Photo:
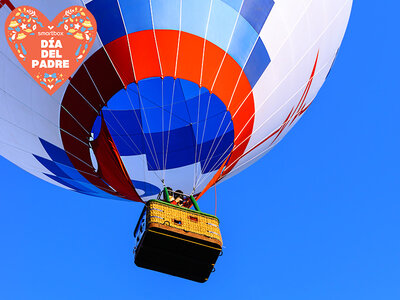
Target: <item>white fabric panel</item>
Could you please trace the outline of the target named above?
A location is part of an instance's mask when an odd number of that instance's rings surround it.
[[[41,129],[50,128],[55,126],[49,126],[47,121],[46,124],[37,121],[35,114],[27,107],[19,102],[15,101],[8,95],[1,91],[0,92],[0,118],[4,126],[1,130],[1,140],[12,144],[16,143],[18,147],[37,155],[48,158],[48,155],[44,150],[39,140],[38,135],[41,134]],[[32,155],[32,160],[36,160],[35,159]],[[18,114],[14,113],[18,110]]]
[[[6,121],[0,116],[0,134],[3,138],[1,140],[0,152],[2,152],[4,148],[6,148],[8,156],[12,162],[22,167],[28,167],[33,168],[39,172],[43,172],[47,171],[32,155],[32,153],[37,153],[42,151],[42,149],[31,148],[32,145],[35,146],[36,137],[28,132],[13,125]],[[8,154],[8,148],[12,148],[16,150],[15,152],[10,151]]]
[[[43,90],[37,83],[33,81],[29,74],[24,70],[15,67],[13,63],[2,54],[0,54],[0,60],[4,66],[4,71],[0,75],[0,79],[4,84],[0,88],[3,92],[8,97],[7,104],[10,110],[10,115],[7,117],[12,117],[17,118],[19,109],[21,107],[29,110],[28,115],[25,120],[23,119],[20,121],[26,123],[26,126],[32,130],[30,122],[41,123],[44,125],[39,128],[35,128],[35,132],[40,134],[41,137],[61,147],[61,142],[59,138],[59,113],[60,105],[55,96],[52,97]]]
[[[139,155],[135,156],[121,156],[127,171],[133,180],[145,181],[157,186],[159,185],[160,181],[157,176],[161,177],[162,175],[161,171],[144,172],[141,170],[147,170],[146,155]]]
[[[283,104],[290,106],[285,110],[289,111],[293,105],[299,102],[302,92],[305,88],[311,74],[318,51],[319,51],[319,56],[317,68],[317,73],[328,64],[330,65],[332,60],[335,56],[346,27],[347,23],[343,23],[343,19],[337,17],[335,22],[330,24],[329,28],[321,28],[321,33],[316,36],[315,40],[308,49],[298,54],[294,64],[287,69],[283,69],[288,65],[284,63],[287,56],[286,47],[282,49],[278,56],[271,63],[255,87],[253,92],[255,99],[256,111],[254,128],[258,128],[268,118],[277,113],[281,114],[281,121],[277,123],[271,124],[269,128],[262,129],[260,134],[253,134],[249,147],[250,148],[267,136],[276,128],[280,126],[287,115],[286,111],[281,111],[283,108]],[[325,41],[332,39],[338,41],[334,48],[329,43],[327,46]],[[349,10],[342,10],[343,13],[348,16]],[[302,41],[298,41],[295,45],[300,45]],[[312,95],[308,95],[309,102]],[[316,88],[313,82],[312,89]],[[297,93],[297,97],[291,98]],[[351,0],[346,2],[351,4]],[[301,35],[301,31],[297,34]]]
[[[313,0],[306,0],[301,1],[297,0],[281,0],[276,2],[260,33],[260,37],[266,46],[271,59],[273,61],[285,43],[287,38],[296,27],[299,20],[303,18],[310,4]]]
[[[8,145],[4,142],[0,140],[0,155],[12,162],[22,169],[43,180],[48,182],[52,184],[66,189],[71,191],[71,189],[66,187],[51,179],[47,176],[42,173],[43,172],[50,174],[52,173],[43,167],[39,162],[31,160],[31,153],[23,151],[13,146]],[[0,126],[4,126],[1,120],[0,121]]]
[[[243,160],[242,158],[239,162],[231,172],[222,178],[223,179],[218,182],[218,184],[223,182],[227,180],[241,172],[264,157],[268,152],[272,150],[272,148],[268,148],[266,149],[262,147],[259,147],[253,151],[251,156],[246,156]]]
[[[256,108],[255,122],[252,136],[246,151],[250,150],[281,126],[293,107],[298,104],[308,83],[318,51],[319,57],[315,76],[306,100],[306,105],[312,102],[324,82],[332,64],[344,35],[351,9],[352,1],[328,1],[314,0],[307,8],[307,12],[297,24],[295,29],[287,39],[286,43],[275,56],[255,87],[254,92]],[[237,166],[225,179],[233,176],[259,159],[278,143],[298,120],[288,128],[287,127],[271,148],[270,142],[265,143],[238,162]],[[263,33],[268,32],[265,26],[262,31],[265,45],[274,45],[273,41],[268,41],[269,36]],[[309,33],[304,36],[304,32]],[[285,3],[281,0],[280,4]],[[294,58],[293,60],[287,58]],[[270,141],[274,139],[275,135]]]
[[[121,157],[128,172],[130,177],[134,180],[143,181],[156,186],[161,190],[163,187],[160,178],[164,178],[166,186],[170,186],[174,190],[179,189],[188,194],[192,193],[194,181],[193,181],[194,171],[202,169],[200,163],[178,168],[167,170],[165,172],[161,171],[149,171],[147,168],[146,155],[138,155],[136,156],[123,156]],[[209,181],[202,181],[197,187],[195,193],[199,193],[204,189],[208,182]],[[210,179],[215,175],[217,171],[208,173]],[[154,199],[154,195],[143,199],[145,201]]]

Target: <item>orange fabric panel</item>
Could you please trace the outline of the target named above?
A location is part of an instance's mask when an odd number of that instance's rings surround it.
[[[204,56],[203,69],[202,86],[206,87],[210,91],[214,93],[216,91],[211,91],[211,88],[217,75],[218,71],[223,59],[224,55],[224,51],[213,44],[207,40],[205,47]],[[223,100],[220,96],[215,93],[222,101],[227,100],[225,99]]]
[[[241,70],[239,65],[235,63],[230,62],[227,55],[222,65],[220,71],[217,78],[215,82],[214,88],[212,92],[216,94],[225,104],[227,107],[233,94],[236,84],[236,83],[239,78]],[[232,115],[235,112],[231,110]]]
[[[232,97],[232,100],[228,108],[231,112],[231,110],[237,112],[238,110],[242,111],[244,109],[251,109],[252,112],[254,112],[254,101],[253,94],[249,92],[252,90],[252,89],[244,73],[242,73],[238,79],[238,81],[236,89]]]
[[[182,31],[179,52],[177,73],[179,78],[185,79],[199,84],[200,79],[202,59],[203,47],[204,40],[202,38],[183,32]],[[168,76],[165,73],[164,76]],[[169,75],[173,77],[173,74]]]
[[[162,70],[164,76],[173,76],[175,73],[176,59],[177,55],[178,43],[179,33],[178,31],[164,30],[157,30],[156,32],[157,42],[159,50]]]
[[[142,79],[152,77],[161,77],[160,65],[154,35],[152,30],[147,30],[134,33],[129,35],[129,38],[132,56],[137,81],[140,81]]]

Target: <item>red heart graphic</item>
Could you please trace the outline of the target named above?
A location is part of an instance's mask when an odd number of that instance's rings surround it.
[[[7,40],[10,47],[20,62],[33,78],[38,83],[51,95],[68,79],[79,66],[89,52],[94,42],[97,32],[97,25],[94,17],[86,8],[78,6],[69,7],[62,12],[51,22],[39,11],[32,7],[26,6],[22,6],[13,10],[6,20],[5,29]]]

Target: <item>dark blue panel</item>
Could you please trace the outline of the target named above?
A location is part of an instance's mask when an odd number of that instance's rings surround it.
[[[234,139],[234,131],[232,130],[226,133],[222,136],[217,138],[217,139],[205,142],[202,147],[202,151],[200,159],[202,161],[211,158],[206,156],[213,155],[228,155],[230,151],[225,151],[229,148],[232,148]],[[198,148],[200,147],[199,145]]]
[[[43,147],[52,160],[54,161],[65,165],[74,168],[65,151],[50,143],[40,138],[39,139]]]
[[[156,170],[157,165],[156,160],[161,168],[164,160],[165,161],[163,150],[163,148],[165,153],[168,145],[167,165],[167,169],[189,165],[194,163],[194,155],[195,151],[193,131],[191,126],[186,126],[184,127],[170,131],[169,142],[168,141],[167,136],[164,132],[164,142],[162,133],[158,133],[146,134],[146,137],[150,142],[152,138],[153,144],[146,145],[146,154],[148,162],[148,166],[150,170]]]
[[[166,163],[167,169],[171,169],[185,166],[190,165],[194,163],[195,152],[195,148],[191,146],[191,148],[173,152],[169,152]]]
[[[243,7],[242,5],[241,15],[250,23],[257,33],[261,33],[260,32],[268,16],[274,5],[274,0],[244,0]]]
[[[168,147],[169,151],[176,151],[184,149],[193,148],[194,148],[194,138],[193,131],[191,126],[187,126],[173,130],[170,132],[169,141]],[[159,140],[160,145],[162,145],[162,137],[161,133],[156,133],[158,134],[150,134],[155,137],[153,139]],[[165,137],[164,145],[167,146],[167,140]]]
[[[57,176],[66,178],[70,178],[67,174],[60,169],[53,161],[43,158],[39,156],[33,155],[41,164],[51,172]]]
[[[92,191],[85,189],[80,189],[81,186],[78,183],[77,186],[71,184],[65,181],[61,178],[48,174],[43,174],[45,175],[57,182],[67,187],[79,192],[92,192]],[[79,187],[79,188],[77,187],[78,185]]]
[[[142,134],[139,134],[135,135],[128,135],[112,136],[119,153],[121,156],[125,156],[136,155],[145,154],[145,142]]]
[[[103,43],[105,45],[112,41],[125,35],[126,33],[119,8],[117,0],[93,0],[86,5],[89,10],[94,16],[97,21],[98,32]]]
[[[100,132],[101,128],[101,118],[102,117],[98,116],[95,121],[92,127],[91,133],[93,133],[93,137],[95,140],[98,136]]]
[[[114,111],[104,110],[103,115],[111,134],[116,135],[136,134],[142,132],[142,123],[140,111],[134,110],[126,110]]]
[[[244,69],[244,73],[245,73],[252,87],[254,87],[257,82],[271,61],[270,57],[261,39],[259,38],[254,48]]]
[[[100,193],[97,193],[76,182],[72,180],[67,181],[62,178],[47,174],[43,174],[45,175],[59,183],[67,187],[72,189],[76,192],[77,192],[93,196],[110,198],[112,196],[100,190],[99,189]]]
[[[141,111],[142,117],[143,131],[146,133],[153,133],[177,129],[190,125],[190,121],[184,101],[175,105],[166,107],[164,109],[160,108],[156,108],[146,109]]]
[[[191,120],[197,120],[197,122],[201,122],[205,120],[206,117],[209,118],[221,113],[222,112],[226,112],[226,108],[225,105],[216,95],[212,94],[211,95],[207,92],[202,94],[199,100],[198,96],[193,98],[186,101],[187,105],[190,115]],[[208,110],[208,116],[207,113],[207,108]]]
[[[193,128],[196,138],[197,144],[203,143],[207,141],[213,140],[218,137],[219,137],[229,131],[233,130],[233,124],[231,121],[231,116],[229,112],[225,113],[223,112],[218,115],[211,118],[208,118],[206,122],[201,122],[197,124],[193,124]],[[224,117],[225,114],[225,119]]]
[[[142,109],[141,112],[143,128],[144,133],[150,133],[161,132],[164,130],[162,129],[167,130],[166,128],[163,128],[163,111],[161,108],[157,107],[152,107],[154,108],[150,108]]]
[[[233,147],[234,134],[234,130],[230,130],[225,135],[214,140],[208,141],[204,143],[201,148],[201,154],[200,151],[200,144],[198,147],[198,152],[200,156],[200,160],[203,172],[204,173],[210,172],[219,169],[219,168],[230,153]],[[217,166],[215,164],[218,162]]]
[[[232,128],[232,130],[226,133],[221,137],[216,138],[215,140],[211,140],[204,143],[201,147],[201,154],[200,151],[200,145],[197,146],[198,149],[197,152],[200,156],[200,161],[202,164],[206,163],[205,159],[209,160],[211,159],[211,155],[214,156],[218,156],[222,155],[227,156],[230,154],[230,150],[226,149],[231,149],[233,146],[234,133]]]
[[[233,124],[231,120],[231,116],[230,112],[223,112],[207,119],[207,122],[203,122],[198,124],[199,128],[199,134],[197,138],[198,144],[202,142],[202,138],[203,130],[205,129],[204,137],[203,142],[213,140],[218,137],[220,137],[228,132],[233,130]]]
[[[164,118],[165,130],[167,131],[169,127],[169,120],[172,111],[172,115],[171,120],[172,122],[170,130],[171,129],[175,129],[181,127],[187,126],[191,123],[191,119],[188,113],[187,105],[186,104],[184,100],[180,102],[175,103],[171,106],[167,107],[166,108],[164,112]]]
[[[68,177],[74,180],[78,181],[82,183],[91,184],[86,178],[85,178],[74,168],[69,167],[59,163],[56,163],[56,164],[64,173],[68,175]]]
[[[215,151],[215,155],[219,156],[225,152],[224,157],[229,155],[234,136],[230,113],[226,109],[224,103],[216,96],[203,87],[200,91],[200,103],[198,85],[182,79],[175,80],[169,76],[162,80],[158,78],[151,78],[140,81],[139,85],[131,84],[128,89],[132,98],[139,99],[135,110],[129,108],[125,102],[129,100],[126,93],[112,99],[114,102],[110,106],[103,109],[103,113],[106,123],[121,156],[132,156],[145,154],[149,170],[159,170],[164,168],[171,169],[190,165],[196,163],[195,154],[197,148],[198,154],[197,162],[206,159],[207,155]],[[100,129],[100,117],[93,126],[92,132],[98,133]],[[200,158],[200,143],[203,144]],[[212,165],[206,170],[213,170]],[[184,100],[189,96],[193,97],[188,100]],[[198,133],[197,141],[194,135]]]

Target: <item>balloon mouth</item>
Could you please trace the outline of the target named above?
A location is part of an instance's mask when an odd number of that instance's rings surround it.
[[[235,165],[229,163],[244,153],[253,131],[255,107],[252,86],[255,82],[254,74],[248,78],[249,68],[243,69],[239,63],[222,49],[201,37],[184,32],[180,34],[180,46],[173,44],[178,42],[178,32],[167,30],[156,30],[157,38],[170,43],[158,44],[159,57],[154,42],[154,31],[144,30],[118,38],[96,51],[74,75],[64,95],[60,112],[60,132],[65,150],[74,167],[93,185],[109,193],[115,195],[93,169],[88,143],[96,134],[96,118],[102,113],[106,119],[111,134],[131,179],[151,183],[161,188],[164,182],[168,183],[172,180],[187,193],[198,193],[223,175],[220,171],[227,172]],[[195,93],[193,97],[186,96],[181,102],[175,94],[179,95],[179,89]],[[176,108],[186,113],[188,117],[183,120],[176,117]],[[130,120],[121,126],[121,117]],[[166,111],[165,105],[171,105],[171,111]],[[207,49],[207,54],[203,59],[203,49]],[[256,50],[257,56],[266,51]],[[127,47],[127,41],[136,47]],[[196,115],[195,119],[190,119],[191,114]],[[189,103],[195,103],[192,110]],[[118,112],[119,118],[113,118]]]
[[[215,95],[210,93],[208,89],[188,80],[170,77],[151,77],[128,85],[126,89],[122,89],[113,96],[101,110],[102,114],[121,157],[128,157],[144,155],[148,171],[166,170],[188,166],[197,163],[201,164],[201,173],[204,174],[218,170],[229,155],[233,147],[234,135],[234,129],[231,116],[224,103]],[[94,122],[91,132],[94,139],[99,135],[101,124],[101,119],[99,115]]]

